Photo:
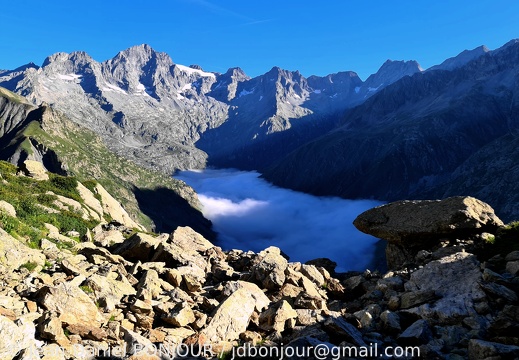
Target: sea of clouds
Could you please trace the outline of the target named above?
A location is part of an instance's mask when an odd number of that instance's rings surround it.
[[[334,197],[318,197],[277,187],[260,178],[257,172],[240,171],[231,169],[208,169],[201,171],[181,171],[174,177],[184,181],[195,189],[203,206],[203,214],[213,222],[214,229],[218,234],[218,245],[225,250],[235,249],[260,251],[269,246],[277,246],[290,257],[290,261],[298,261],[302,262],[321,257],[329,258],[338,263],[338,271],[366,269],[372,263],[377,239],[359,232],[352,224],[357,215],[366,210],[381,204],[381,202],[370,200],[347,200]]]

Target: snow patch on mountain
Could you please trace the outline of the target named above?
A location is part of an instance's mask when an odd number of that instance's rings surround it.
[[[204,70],[195,69],[182,65],[176,64],[174,65],[182,71],[188,74],[188,75],[197,74],[203,77],[209,77],[216,78],[216,75],[213,73],[202,71]]]

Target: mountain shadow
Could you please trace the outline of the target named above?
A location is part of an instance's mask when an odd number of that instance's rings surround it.
[[[135,187],[133,191],[137,200],[140,210],[154,222],[155,226],[154,231],[161,233],[170,233],[180,226],[189,226],[207,239],[211,241],[215,240],[216,234],[212,229],[212,225],[211,221],[203,217],[202,213],[198,210],[194,208],[184,199],[172,190],[164,187],[160,187],[155,189],[144,189]]]

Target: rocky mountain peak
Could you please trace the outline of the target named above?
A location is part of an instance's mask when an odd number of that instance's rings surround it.
[[[368,77],[365,83],[369,88],[378,90],[380,87],[384,87],[389,85],[395,82],[405,76],[410,76],[414,74],[422,71],[422,70],[418,62],[414,60],[408,61],[399,61],[387,60],[380,68],[376,73]]]
[[[226,73],[219,75],[216,82],[212,86],[211,90],[210,95],[219,101],[226,102],[230,101],[235,98],[237,89],[239,83],[244,82],[250,80],[250,79],[240,67],[236,67],[228,69]]]
[[[239,67],[234,67],[227,70],[226,74],[232,74],[232,76],[245,80],[248,79],[250,79],[250,77],[246,75],[246,73]]]
[[[428,71],[437,70],[444,70],[451,71],[455,69],[459,68],[469,62],[482,56],[490,51],[486,46],[483,45],[471,50],[465,50],[456,56],[448,59],[443,62],[439,65],[434,66],[426,70]]]

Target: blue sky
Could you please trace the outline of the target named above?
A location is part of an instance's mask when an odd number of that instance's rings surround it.
[[[377,70],[385,60],[417,60],[425,69],[465,50],[485,44],[492,50],[519,36],[519,4],[518,0],[428,1],[379,0],[283,1],[215,0],[111,1],[92,0],[81,2],[19,0],[3,2],[0,19],[4,31],[0,47],[0,69],[11,69],[32,61],[40,66],[46,56],[59,51],[70,52],[83,49],[100,62],[131,46],[146,43],[156,50],[168,53],[174,62],[186,65],[198,64],[208,71],[224,72],[230,67],[241,66],[249,76],[257,76],[277,66],[290,70],[298,70],[305,76],[326,74],[347,70],[356,71],[362,79]]]

